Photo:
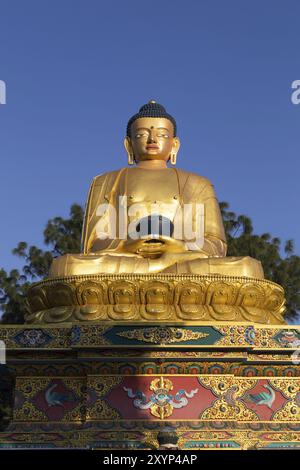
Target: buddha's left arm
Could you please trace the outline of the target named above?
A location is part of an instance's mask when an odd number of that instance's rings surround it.
[[[199,212],[204,218],[204,222],[202,225],[202,236],[192,241],[186,241],[186,245],[189,250],[196,250],[200,251],[205,255],[209,257],[222,257],[226,256],[227,247],[223,223],[220,209],[218,201],[216,197],[214,189],[212,185],[207,179],[199,177],[199,180],[196,188],[192,196],[192,202],[198,204],[197,208],[194,212],[193,219],[193,223],[194,227],[199,226]]]

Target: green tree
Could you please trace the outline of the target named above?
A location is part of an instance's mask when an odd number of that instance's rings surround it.
[[[281,240],[277,237],[273,237],[268,233],[257,235],[253,233],[253,225],[250,218],[244,215],[237,216],[234,212],[230,211],[228,203],[220,203],[228,245],[228,256],[250,256],[261,261],[266,278],[279,284],[285,289],[287,312],[287,317],[291,320],[295,319],[300,309],[300,257],[295,254],[293,241],[288,239],[282,247]]]
[[[20,242],[17,247],[13,250],[13,254],[17,255],[24,260],[24,266],[21,273],[15,269],[8,273],[4,270],[0,270],[0,308],[3,312],[2,319],[2,323],[24,323],[24,314],[26,310],[26,293],[31,283],[47,276],[53,257],[60,256],[66,253],[75,253],[80,251],[80,246],[81,232],[84,214],[81,205],[73,204],[70,210],[70,216],[67,220],[59,216],[49,220],[44,231],[44,242],[48,249],[47,251],[34,246],[30,246],[25,242]]]
[[[66,253],[75,253],[80,251],[80,241],[83,218],[83,209],[79,205],[73,204],[70,211],[70,217],[66,219],[59,217],[49,220],[44,231],[44,240],[47,250],[41,249],[35,246],[30,246],[22,241],[12,252],[24,260],[24,266],[21,273],[17,270],[13,270],[8,274],[4,269],[0,270],[0,308],[3,313],[2,318],[2,323],[23,323],[24,319],[26,291],[31,283],[47,276],[50,265],[54,256],[60,256]],[[300,310],[300,257],[295,254],[292,240],[288,240],[283,247],[280,239],[267,233],[260,235],[253,234],[253,225],[251,219],[244,215],[237,215],[229,209],[229,205],[224,202],[220,204],[228,243],[228,256],[249,256],[261,260],[265,273],[265,277],[283,286],[286,292],[288,317],[294,319]]]

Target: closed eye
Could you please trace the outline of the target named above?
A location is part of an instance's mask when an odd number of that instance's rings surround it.
[[[144,137],[148,135],[144,133],[142,134],[136,134],[135,137],[138,138]]]

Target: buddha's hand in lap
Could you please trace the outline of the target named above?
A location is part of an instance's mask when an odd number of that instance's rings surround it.
[[[184,241],[164,236],[160,236],[156,237],[148,237],[143,239],[133,240],[125,240],[122,245],[122,250],[128,253],[133,253],[137,256],[149,259],[150,264],[149,267],[151,272],[159,271],[169,267],[176,263],[202,258],[207,258],[206,254],[199,251],[194,251],[188,250]]]
[[[149,236],[146,238],[141,238],[136,240],[132,239],[127,240],[122,243],[121,249],[125,252],[134,253],[145,258],[160,258],[168,253],[173,254],[187,253],[188,251],[185,244],[182,240],[178,240],[171,237],[163,236]]]

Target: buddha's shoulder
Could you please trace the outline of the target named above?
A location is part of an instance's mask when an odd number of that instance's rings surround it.
[[[196,173],[187,171],[182,169],[176,168],[177,173],[182,185],[189,184],[196,185],[203,188],[206,186],[210,186],[212,185],[211,181],[207,178],[203,176]],[[101,186],[105,184],[109,185],[114,183],[120,174],[124,172],[126,169],[130,172],[131,168],[124,167],[118,169],[95,176],[92,182],[92,186]]]
[[[113,183],[117,177],[121,172],[125,170],[125,168],[120,168],[122,169],[119,169],[104,173],[98,175],[93,178],[92,185],[95,186],[101,186],[105,183],[110,181],[111,182]]]
[[[180,169],[175,169],[177,170],[179,177],[183,181],[189,182],[187,183],[190,184],[196,184],[202,187],[208,186],[212,186],[212,185],[211,181],[207,178],[203,176],[196,173]]]

